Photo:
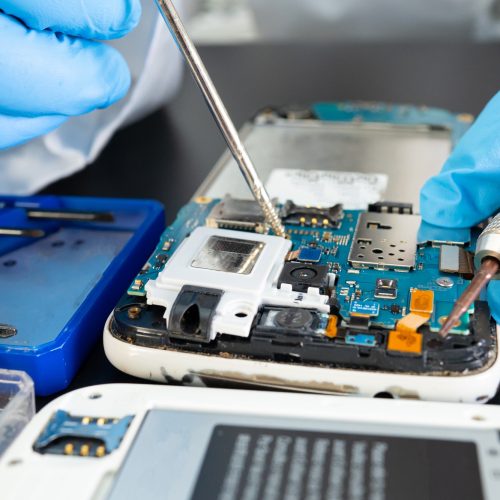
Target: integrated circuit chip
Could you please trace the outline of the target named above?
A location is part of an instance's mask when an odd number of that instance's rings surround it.
[[[308,247],[304,247],[299,250],[297,260],[301,262],[308,262],[317,263],[321,260],[322,253],[321,249],[317,248]]]

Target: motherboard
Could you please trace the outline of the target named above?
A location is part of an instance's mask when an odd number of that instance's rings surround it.
[[[344,210],[341,204],[328,207],[298,206],[291,200],[276,207],[287,232],[287,239],[272,235],[256,202],[228,197],[221,199],[198,198],[184,207],[173,224],[165,231],[156,249],[114,311],[111,332],[115,338],[146,347],[325,366],[422,373],[449,373],[484,369],[494,358],[496,350],[495,337],[487,304],[479,300],[458,322],[445,340],[438,333],[457,299],[468,285],[474,273],[472,257],[476,235],[473,229],[467,242],[419,238],[420,219],[409,204],[379,202],[369,206],[368,210]]]

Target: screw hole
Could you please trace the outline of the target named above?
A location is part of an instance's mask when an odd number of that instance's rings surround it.
[[[6,267],[12,267],[16,265],[17,263],[17,261],[12,259],[4,262],[3,265]]]
[[[243,312],[238,312],[240,313],[236,313],[235,316],[239,318],[245,318],[249,315],[248,314]]]
[[[362,258],[360,259],[364,258],[364,254],[358,254],[358,258]]]
[[[54,247],[60,247],[64,246],[65,242],[61,240],[57,240],[53,242],[52,242],[51,246]]]
[[[387,399],[394,399],[394,397],[390,392],[384,391],[382,392],[376,393],[374,396],[374,398]]]
[[[371,251],[375,254],[382,254],[383,252],[383,250],[378,248],[376,248]]]
[[[94,400],[98,399],[102,397],[102,394],[98,393],[93,393],[89,395],[89,399]]]
[[[398,261],[403,262],[404,262],[404,259],[402,258],[398,258]]]
[[[390,256],[395,256],[395,254],[391,252],[392,253],[387,254]]]

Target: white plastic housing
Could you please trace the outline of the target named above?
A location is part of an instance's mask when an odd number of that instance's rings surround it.
[[[217,334],[229,334],[248,338],[254,318],[262,304],[292,307],[301,307],[317,309],[321,312],[329,312],[328,297],[319,293],[319,289],[309,288],[308,293],[293,292],[290,285],[277,289],[277,282],[287,254],[290,250],[292,243],[288,240],[280,237],[235,231],[199,227],[193,231],[189,237],[185,239],[159,274],[157,279],[146,283],[147,304],[166,307],[164,317],[167,322],[173,305],[179,293],[184,285],[223,290],[224,292],[216,309],[210,329],[210,338],[214,339]],[[246,241],[262,242],[264,246],[250,273],[244,274],[194,267],[192,264],[212,236],[224,237]]]
[[[136,346],[117,339],[110,334],[109,319],[104,332],[104,346],[106,355],[112,364],[123,372],[148,380],[166,382],[171,377],[180,381],[187,375],[204,376],[256,384],[262,386],[285,388],[308,392],[326,393],[372,397],[381,393],[388,393],[394,397],[435,401],[483,403],[494,397],[500,380],[500,360],[497,354],[489,367],[477,372],[468,372],[458,375],[428,375],[404,374],[347,369],[339,369],[288,363],[222,357],[217,355],[197,354],[165,349],[159,349]],[[500,327],[497,326],[497,346],[500,339]]]

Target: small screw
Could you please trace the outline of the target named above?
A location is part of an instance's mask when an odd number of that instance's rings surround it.
[[[137,306],[133,306],[128,309],[128,317],[131,319],[136,319],[140,317],[141,313],[141,308]]]
[[[454,282],[450,279],[445,277],[440,278],[436,279],[436,284],[441,287],[446,288],[451,288],[454,286]]]
[[[0,324],[0,338],[8,338],[13,336],[17,334],[17,329],[13,326],[4,324]]]
[[[487,419],[484,416],[480,415],[474,415],[470,418],[472,418],[472,420],[479,421],[484,421]]]

